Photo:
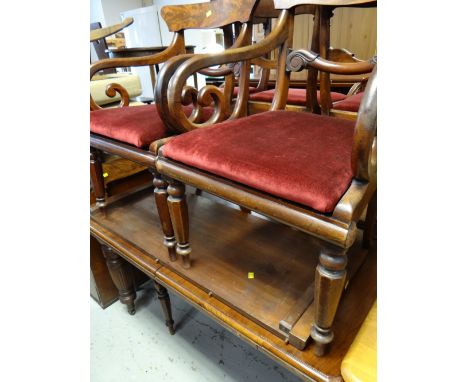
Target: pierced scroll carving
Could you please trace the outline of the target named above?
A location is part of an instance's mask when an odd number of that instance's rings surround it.
[[[319,54],[305,50],[297,50],[291,51],[288,55],[286,60],[286,64],[287,70],[294,72],[300,71],[306,68],[308,64],[316,60],[319,56]]]
[[[185,86],[182,91],[181,96],[181,103],[186,106],[192,104],[193,106],[193,110],[188,120],[193,123],[199,123],[203,122],[207,124],[212,124],[217,123],[225,119],[227,110],[226,109],[225,97],[223,91],[217,87],[212,85],[205,85],[202,89],[198,90],[190,86]],[[203,108],[212,106],[214,108],[214,112],[207,121],[202,121],[203,117]]]
[[[119,107],[129,106],[129,95],[127,91],[122,85],[116,83],[112,83],[108,85],[107,84],[106,90],[105,92],[108,97],[115,97],[118,93],[121,97],[121,101],[119,105]]]

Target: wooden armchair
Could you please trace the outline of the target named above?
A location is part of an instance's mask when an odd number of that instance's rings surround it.
[[[155,156],[149,149],[150,143],[173,134],[166,129],[154,105],[149,105],[129,107],[129,96],[125,88],[117,84],[109,84],[105,93],[110,97],[120,94],[121,98],[120,107],[116,109],[101,109],[91,96],[91,112],[90,116],[91,138],[91,150],[90,161],[91,179],[96,199],[96,206],[103,209],[106,204],[106,191],[104,183],[102,165],[102,152],[111,153],[130,160],[147,167],[153,167]],[[172,57],[189,57],[185,54],[184,29],[196,28],[213,28],[222,27],[225,31],[225,45],[229,47],[232,43],[232,25],[236,23],[242,24],[239,30],[239,37],[233,47],[237,47],[250,42],[250,20],[256,0],[249,0],[233,3],[226,0],[215,0],[209,3],[173,6],[163,7],[162,16],[167,23],[170,30],[174,32],[174,37],[169,47],[161,53],[143,57],[112,59],[105,59],[92,64],[90,71],[91,78],[100,71],[120,67],[156,65],[165,62]],[[184,111],[194,121],[199,121],[208,115],[209,110],[205,112],[205,116],[188,107]],[[224,68],[220,70],[207,70],[203,73],[219,73],[228,77],[232,76],[232,68]],[[224,17],[227,11],[228,17]]]
[[[176,251],[182,258],[185,267],[189,269],[191,249],[189,238],[188,212],[185,195],[185,184],[191,185],[312,235],[318,240],[321,250],[315,276],[314,303],[315,315],[310,327],[317,355],[324,355],[326,347],[333,339],[332,325],[342,292],[347,281],[348,248],[361,244],[363,253],[369,245],[375,214],[376,172],[376,144],[377,66],[371,62],[339,63],[321,58],[318,54],[304,50],[290,52],[293,30],[293,8],[302,4],[336,5],[359,4],[365,0],[276,0],[275,5],[281,12],[276,26],[266,38],[255,45],[242,47],[217,54],[174,58],[162,69],[156,91],[158,109],[169,129],[175,133],[185,133],[171,139],[160,148],[156,164],[157,170],[168,182],[169,186],[159,184],[158,193],[167,194],[168,207],[177,242]],[[311,68],[329,73],[352,74],[373,70],[356,121],[302,112],[285,111],[290,71]],[[277,48],[279,52],[275,95],[269,111],[247,117],[248,79],[250,63]],[[234,64],[239,67],[239,95],[232,110],[227,110],[224,95],[218,88],[209,85],[199,91],[185,86],[186,80],[193,72],[214,65]],[[207,122],[196,123],[185,116],[182,107],[192,100],[197,110],[212,104],[215,110]],[[362,243],[356,240],[359,232],[356,224],[362,213],[369,205]]]
[[[355,83],[346,94],[331,91],[331,79],[329,73],[321,73],[312,67],[308,72],[308,78],[305,88],[296,88],[292,87],[288,88],[287,109],[297,111],[312,110],[317,113],[321,112],[326,115],[332,115],[345,118],[355,119],[359,108],[368,73],[358,73],[364,75],[361,81]],[[364,62],[346,49],[330,47],[330,24],[333,14],[333,10],[340,5],[336,4],[332,6],[300,7],[296,8],[295,14],[314,14],[314,24],[312,36],[311,51],[320,52],[322,57],[332,61],[345,63]],[[276,68],[276,60],[266,59],[257,59],[252,62],[261,68],[258,86],[250,91],[252,94],[249,100],[249,114],[267,111],[273,99],[275,90],[266,88],[269,78],[270,70]],[[371,0],[357,6],[361,7],[376,7],[376,0]],[[265,29],[269,33],[268,25]],[[318,82],[321,88],[316,87]]]

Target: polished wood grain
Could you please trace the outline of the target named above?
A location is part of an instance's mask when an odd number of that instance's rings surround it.
[[[230,0],[213,0],[209,2],[194,4],[167,6],[162,7],[161,11],[161,15],[168,27],[170,31],[176,32],[185,29],[200,29],[217,28],[238,22],[243,23],[250,21],[256,1],[252,0],[234,1]]]
[[[126,245],[131,242],[147,255],[138,255],[147,274],[150,260],[170,267],[199,286],[249,317],[273,333],[285,339],[306,308],[312,303],[314,274],[320,251],[315,238],[271,221],[247,214],[204,198],[192,195],[188,196],[190,228],[192,235],[191,244],[195,254],[192,258],[193,267],[187,270],[182,263],[168,261],[165,249],[159,236],[163,236],[159,220],[152,215],[156,213],[150,193],[146,191],[139,194],[132,195],[108,207],[106,215],[96,210],[92,215],[92,224],[98,224],[122,238]],[[350,262],[356,269],[363,260],[361,246],[357,243],[350,251]],[[298,340],[299,346],[304,347],[309,335],[302,332]],[[254,280],[247,279],[248,272],[254,272]],[[112,247],[120,248],[121,244],[117,245],[113,242]],[[284,322],[290,329],[285,330]],[[224,243],[237,243],[231,246]]]
[[[282,45],[283,52],[287,52],[293,20],[289,12],[283,11],[278,20],[278,24],[274,31],[263,40],[253,46],[252,45],[229,49],[219,54],[202,54],[194,56],[180,56],[169,61],[160,72],[160,79],[156,88],[156,105],[166,125],[175,133],[181,133],[216,123],[220,121],[229,114],[225,107],[224,93],[215,87],[208,84],[198,92],[197,103],[193,106],[197,108],[211,106],[214,110],[212,116],[205,123],[195,123],[186,116],[183,110],[183,94],[187,78],[195,72],[207,67],[243,61],[261,57]],[[282,84],[287,85],[288,76],[284,75],[281,80]],[[248,102],[245,98],[238,97],[236,102]],[[175,79],[169,84],[171,77]]]
[[[216,289],[206,288],[207,281],[217,285],[210,277],[218,275],[206,271],[200,279],[202,285],[191,277],[198,267],[186,270],[175,262],[165,265],[166,251],[161,239],[150,234],[158,221],[154,214],[151,192],[145,194],[135,195],[108,207],[108,217],[97,211],[91,218],[91,232],[127,260],[150,276],[158,283],[172,290],[253,345],[303,378],[312,381],[341,381],[340,372],[341,362],[376,297],[376,266],[375,247],[356,272],[342,295],[342,300],[337,312],[334,325],[335,338],[334,343],[326,357],[317,357],[311,345],[300,351],[290,344],[285,343],[284,338],[268,329],[223,300]],[[243,300],[252,299],[250,305],[258,305],[268,299],[281,310],[283,304],[279,304],[274,294],[264,293],[259,295],[249,289],[253,288],[259,290],[259,284],[269,279],[269,290],[277,290],[284,297],[288,296],[296,301],[301,298],[299,277],[310,286],[306,275],[313,275],[314,266],[303,268],[307,263],[300,261],[300,256],[290,251],[286,257],[283,248],[290,246],[289,241],[305,255],[310,257],[310,237],[276,223],[250,215],[244,214],[232,208],[198,197],[192,196],[198,203],[188,202],[193,208],[191,215],[195,220],[198,215],[203,228],[199,227],[197,222],[193,224],[199,232],[193,237],[193,247],[207,248],[208,252],[196,251],[197,257],[193,258],[194,263],[200,261],[205,266],[221,256],[218,262],[226,264],[232,262],[227,271],[233,271],[231,277],[217,276],[226,286],[237,285],[236,272],[242,277],[245,289],[233,288],[234,293],[244,296]],[[222,246],[216,233],[233,231],[245,240],[230,239],[239,244],[237,248],[223,246],[231,251],[231,261],[216,249]],[[262,251],[256,257],[255,278],[250,280],[238,270],[240,256],[246,260],[258,250]],[[126,227],[119,223],[139,215],[139,227]],[[259,273],[261,263],[273,265],[269,272]],[[196,236],[211,238],[197,244]],[[281,314],[277,314],[278,319],[288,313],[288,309],[282,309]],[[299,261],[296,268],[290,268],[293,272],[286,271],[295,261]],[[309,329],[313,319],[313,312],[307,319]],[[292,330],[302,321],[307,317],[302,316]],[[211,251],[213,257],[204,259]],[[220,228],[218,217],[222,218]],[[250,237],[243,232],[251,232]],[[277,242],[272,244],[272,236]],[[146,219],[146,225],[140,222]],[[203,231],[209,236],[202,236]]]

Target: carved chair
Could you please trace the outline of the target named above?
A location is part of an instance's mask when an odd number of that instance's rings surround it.
[[[312,110],[317,113],[321,112],[326,115],[332,115],[344,118],[355,119],[358,111],[367,77],[365,77],[351,87],[346,95],[338,92],[331,91],[331,82],[330,75],[326,73],[320,73],[313,68],[308,71],[308,77],[305,88],[288,88],[287,108],[296,111]],[[307,9],[302,8],[302,12],[297,12],[294,14],[314,13],[314,24],[312,36],[311,50],[321,53],[322,57],[336,62],[351,63],[364,61],[359,59],[351,52],[345,49],[330,47],[330,22],[333,15],[333,10],[339,5],[335,4],[331,6],[319,6]],[[275,89],[266,89],[265,85],[260,91],[260,84],[266,84],[268,80],[269,71],[276,66],[275,60],[256,60],[256,64],[262,68],[259,84],[251,96],[249,102],[249,114],[266,111],[273,100]],[[370,0],[357,6],[362,7],[376,7],[376,0]],[[317,89],[317,83],[320,83],[320,89]],[[320,81],[316,80],[320,74]],[[367,75],[369,73],[358,73]]]
[[[158,193],[167,195],[169,211],[166,224],[172,222],[177,242],[176,253],[182,257],[183,265],[189,269],[191,252],[185,185],[186,183],[305,232],[315,237],[320,244],[321,250],[315,276],[314,303],[315,314],[311,327],[311,336],[315,343],[315,354],[324,355],[327,345],[333,341],[332,325],[347,278],[347,251],[355,243],[357,235],[357,220],[369,205],[362,245],[367,248],[375,214],[376,174],[376,127],[377,65],[372,62],[338,63],[321,58],[318,54],[303,50],[290,52],[293,30],[293,8],[300,4],[329,5],[351,5],[364,3],[364,0],[276,0],[275,5],[281,12],[276,26],[266,38],[253,46],[246,46],[216,54],[172,58],[162,70],[156,91],[158,109],[169,129],[175,133],[185,133],[169,139],[159,149],[156,167],[170,185],[159,183]],[[336,74],[354,74],[373,69],[356,121],[303,112],[285,111],[290,71],[308,68]],[[279,49],[275,95],[269,111],[247,117],[248,81],[250,64],[274,49]],[[223,92],[210,85],[198,91],[185,86],[186,79],[193,73],[205,67],[234,64],[239,67],[239,95],[231,112],[227,109]],[[214,111],[208,122],[197,123],[187,117],[182,109],[188,92],[198,108],[213,105]]]
[[[101,157],[102,152],[113,154],[130,160],[146,167],[152,172],[154,179],[153,183],[157,189],[166,185],[155,169],[156,148],[151,145],[153,141],[163,141],[178,132],[168,129],[162,122],[163,115],[152,105],[128,107],[128,96],[122,86],[110,85],[107,90],[109,96],[118,92],[122,95],[121,107],[117,109],[100,109],[91,98],[91,111],[90,115],[91,135],[90,142],[91,146],[90,169],[92,182],[96,197],[96,203],[93,208],[106,209],[106,192],[104,187]],[[188,59],[194,54],[184,54],[184,29],[193,29],[224,28],[225,47],[237,48],[250,43],[251,29],[251,20],[257,0],[245,0],[233,2],[226,0],[214,0],[206,3],[162,7],[162,16],[174,36],[171,45],[163,52],[145,57],[110,59],[99,61],[92,65],[90,71],[91,77],[100,70],[116,67],[143,66],[169,62],[171,58],[178,59]],[[167,219],[169,215],[165,194],[155,190],[155,198],[165,237],[165,245],[168,249],[169,257],[173,262],[176,258],[175,249],[175,240],[172,225]],[[188,121],[194,124],[206,119],[209,123],[224,117],[209,108],[184,106],[182,109]],[[226,76],[224,94],[229,104],[234,82],[233,66],[225,66],[220,68],[204,68],[197,72],[208,75],[219,75]],[[184,93],[184,98],[188,105],[195,93],[190,91]],[[233,42],[233,25],[238,28],[238,38]],[[203,96],[199,99],[203,102]]]

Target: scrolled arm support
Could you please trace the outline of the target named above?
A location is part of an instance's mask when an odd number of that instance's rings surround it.
[[[301,71],[306,68],[313,68],[325,72],[336,74],[340,74],[349,75],[370,73],[376,64],[377,59],[376,56],[367,61],[348,63],[337,62],[331,61],[321,58],[319,54],[303,49],[295,50],[290,52],[287,57],[287,69],[293,72]]]
[[[258,44],[233,48],[214,54],[205,54],[183,58],[179,57],[167,63],[159,74],[159,79],[156,91],[156,100],[160,115],[164,115],[165,121],[170,129],[177,133],[181,133],[210,125],[226,117],[226,105],[224,101],[224,94],[218,89],[212,86],[208,86],[200,91],[199,100],[209,96],[214,105],[214,112],[209,120],[201,124],[192,123],[185,115],[182,108],[182,92],[187,79],[194,73],[211,66],[229,64],[245,61],[263,56],[279,46],[288,38],[288,26],[291,20],[288,11],[282,11],[275,30]]]
[[[118,107],[122,107],[129,106],[129,95],[127,91],[124,87],[119,84],[115,83],[112,83],[106,86],[106,95],[109,97],[115,97],[117,93],[121,96],[121,101]]]
[[[286,64],[287,70],[294,72],[302,71],[304,69],[308,66],[319,57],[319,54],[310,51],[304,50],[294,50],[296,51],[291,51],[288,55],[286,60]]]

